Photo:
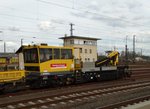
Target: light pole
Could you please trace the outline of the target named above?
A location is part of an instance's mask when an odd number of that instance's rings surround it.
[[[4,48],[4,53],[6,53],[6,42],[4,40],[0,40],[0,41],[4,41],[4,46],[3,44]]]

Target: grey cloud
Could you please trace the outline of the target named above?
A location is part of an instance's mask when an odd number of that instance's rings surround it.
[[[110,0],[112,1],[107,0],[106,2],[102,1],[100,2],[96,2],[99,4],[95,5],[89,4],[88,9],[86,10],[88,10],[92,9],[98,11],[94,14],[92,10],[88,13],[88,11],[75,13],[70,13],[73,15],[77,17],[80,17],[90,19],[101,22],[103,22],[107,25],[113,27],[118,27],[123,28],[130,27],[139,26],[141,25],[141,20],[144,24],[144,22],[149,23],[145,20],[148,19],[149,21],[149,17],[145,16],[146,17],[144,19],[143,14],[145,15],[145,13],[143,13],[144,9],[143,6],[142,2],[138,0],[127,1],[125,0],[120,1],[118,0]],[[140,22],[138,22],[139,20]],[[100,13],[102,14],[99,14]]]
[[[103,22],[105,22],[108,26],[117,27],[126,27],[127,25],[119,19],[108,17],[102,16],[98,16],[96,15],[92,17],[92,19],[97,20]]]
[[[111,17],[109,17],[101,15],[94,14],[87,12],[83,13],[70,13],[73,15],[79,17],[90,19],[105,23],[109,26],[114,27],[122,27],[120,28],[124,27],[123,28],[127,26],[128,25],[124,22],[120,20],[120,17],[119,19]]]
[[[137,21],[140,20],[144,18],[143,16],[137,16],[132,19]]]
[[[99,5],[91,5],[91,4],[86,7],[90,10],[99,11],[101,9],[97,6]]]
[[[138,9],[143,6],[142,5],[140,2],[133,0],[135,1],[132,1],[128,2],[130,1],[126,2],[127,7],[131,10],[134,9]]]
[[[51,21],[55,23],[61,24],[65,24],[65,20],[59,19],[52,19]]]
[[[71,15],[78,17],[84,17],[82,18],[86,17],[87,19],[87,14],[85,13],[80,12],[76,13],[75,12],[71,12]]]

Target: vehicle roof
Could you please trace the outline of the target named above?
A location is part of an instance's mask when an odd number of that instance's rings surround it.
[[[34,48],[60,48],[73,49],[75,47],[71,47],[67,46],[68,47],[62,46],[56,46],[42,45],[24,45],[20,47],[16,52],[16,54],[17,54],[23,51],[23,49]]]

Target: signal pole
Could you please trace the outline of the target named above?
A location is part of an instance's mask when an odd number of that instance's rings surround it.
[[[135,63],[135,35],[133,35],[133,63]]]
[[[73,28],[74,24],[72,23],[70,23],[70,36],[73,36],[73,31],[74,29]]]

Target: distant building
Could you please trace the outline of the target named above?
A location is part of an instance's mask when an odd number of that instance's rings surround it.
[[[64,36],[66,37],[61,37],[58,39],[63,39],[63,45],[66,46],[70,46],[75,48],[74,54],[75,58],[82,58],[80,59],[84,62],[92,62],[97,60],[97,40],[101,40],[97,38],[84,37],[78,36]]]
[[[18,55],[14,53],[0,53],[0,71],[9,70],[16,70],[18,67],[18,63],[19,63],[18,59]]]

